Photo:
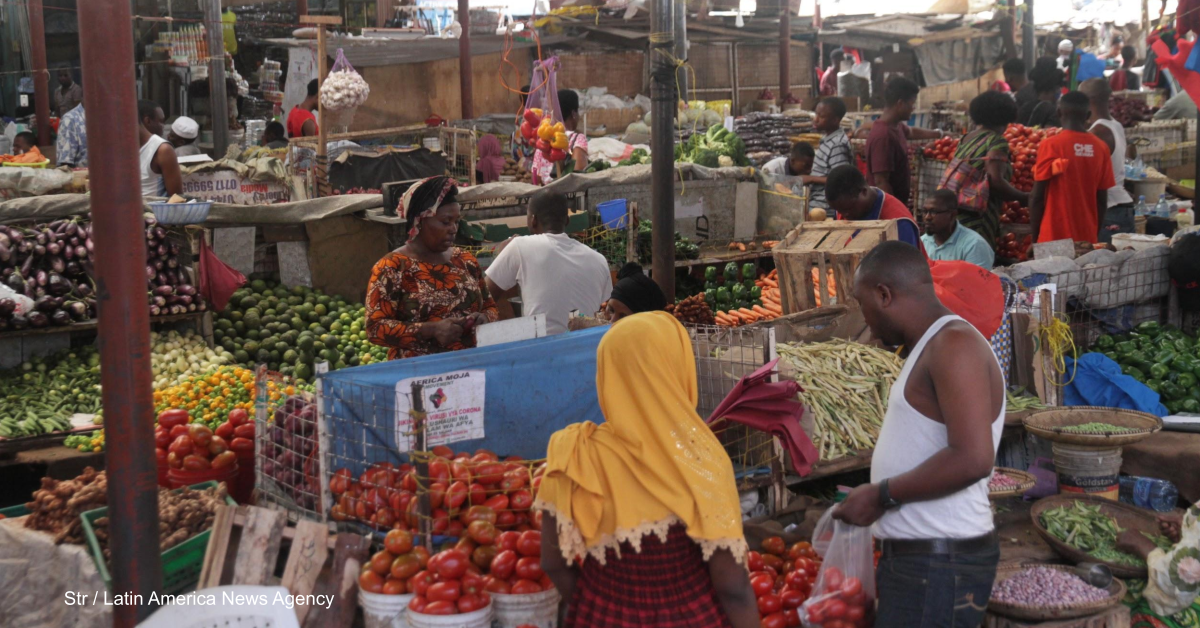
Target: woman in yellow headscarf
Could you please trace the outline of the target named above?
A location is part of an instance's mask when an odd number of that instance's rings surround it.
[[[740,506],[731,461],[712,432],[695,411],[697,400],[696,373],[691,343],[684,328],[666,312],[648,312],[625,317],[607,332],[598,349],[597,389],[605,424],[578,423],[556,433],[549,443],[547,467],[535,507],[543,511],[543,567],[569,605],[567,628],[760,627],[759,615],[746,568]]]

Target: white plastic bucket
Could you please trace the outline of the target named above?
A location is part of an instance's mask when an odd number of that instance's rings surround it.
[[[484,608],[470,613],[451,615],[431,615],[412,612],[406,614],[409,628],[490,628],[492,624],[494,602]]]
[[[531,625],[540,628],[557,628],[559,604],[561,597],[555,588],[533,594],[514,595],[496,594],[491,595],[494,612],[493,628],[516,628],[522,625]]]
[[[367,628],[410,628],[406,618],[407,606],[415,596],[414,594],[392,595],[379,594],[367,592],[359,589],[359,600],[364,612],[364,623]]]

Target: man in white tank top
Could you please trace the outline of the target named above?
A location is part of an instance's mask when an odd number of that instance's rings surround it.
[[[927,261],[916,248],[894,240],[877,246],[862,261],[856,273],[854,292],[873,335],[889,346],[903,346],[909,350],[902,372],[892,388],[884,421],[872,460],[871,483],[855,488],[834,512],[835,518],[860,526],[873,525],[873,537],[882,540],[882,554],[877,571],[878,609],[876,627],[975,628],[983,621],[1000,555],[986,489],[1003,427],[1005,398],[1002,371],[986,339],[972,326],[942,305],[935,293]]]
[[[1123,125],[1112,117],[1110,108],[1112,92],[1109,82],[1103,78],[1093,78],[1080,84],[1079,90],[1089,97],[1092,125],[1089,130],[1094,135],[1105,142],[1110,151],[1116,185],[1108,190],[1107,208],[1099,235],[1099,242],[1110,243],[1113,234],[1120,233],[1132,233],[1134,229],[1134,200],[1124,186],[1127,143]]]
[[[142,195],[169,197],[183,192],[182,177],[176,153],[170,142],[163,137],[165,117],[161,107],[152,101],[138,100],[139,130],[139,162],[141,177]]]

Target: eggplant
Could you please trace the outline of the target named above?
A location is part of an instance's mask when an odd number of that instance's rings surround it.
[[[179,255],[180,251],[179,245],[177,243],[171,242],[168,247],[170,255],[174,257]]]
[[[11,246],[13,244],[12,240],[9,236],[6,229],[0,232],[0,245],[7,247]]]
[[[94,245],[92,240],[90,236],[85,240],[85,247],[87,252],[90,253],[94,252]]]
[[[65,274],[72,276],[80,276],[83,272],[83,268],[78,262],[74,261],[70,261],[66,263],[65,270]]]
[[[0,299],[0,317],[5,317],[15,312],[16,306],[15,300],[8,298]]]
[[[19,272],[14,270],[6,278],[5,282],[9,287],[18,292],[23,292],[25,288],[25,279]]]
[[[45,285],[48,293],[54,296],[62,296],[67,294],[73,289],[71,283],[56,272],[52,272],[47,277],[47,282]]]
[[[161,310],[159,306],[155,305],[151,305],[149,309],[151,316],[158,316],[161,314]]]
[[[40,231],[35,238],[36,244],[44,246],[49,242],[49,234],[45,231]]]
[[[166,298],[162,296],[153,296],[152,299],[152,304],[160,307],[164,307],[167,305]]]
[[[84,298],[91,296],[93,293],[93,289],[91,285],[85,282],[81,282],[76,284],[75,289],[76,295],[77,293],[79,297]]]
[[[153,265],[146,265],[146,273],[147,281],[151,281],[155,279],[157,271]]]
[[[48,295],[42,297],[35,301],[34,306],[35,310],[43,312],[52,312],[58,309],[59,304],[54,297]]]
[[[12,252],[8,244],[4,243],[0,243],[0,262],[9,262],[12,257]]]
[[[34,328],[42,328],[48,326],[50,322],[50,318],[43,313],[38,311],[29,312],[28,318],[30,326]]]
[[[65,260],[69,261],[74,258],[75,251],[75,247],[70,245],[61,247],[61,254]]]
[[[79,237],[70,237],[67,242],[72,247],[79,246],[82,242]]]
[[[20,274],[24,277],[29,277],[32,270],[32,266],[34,260],[32,256],[28,256],[22,264],[20,271]]]
[[[160,226],[156,226],[154,229],[154,237],[159,240],[165,240],[168,234],[166,230]]]
[[[29,319],[25,316],[19,314],[15,314],[9,319],[13,330],[22,330],[27,328],[31,325]]]
[[[59,256],[53,256],[49,258],[52,271],[57,273],[61,273],[65,272],[66,264],[63,258]]]
[[[50,323],[56,326],[66,326],[72,324],[72,318],[66,311],[59,309],[50,316]]]
[[[25,238],[23,233],[19,230],[15,229],[11,229],[8,234],[12,241],[14,245],[19,245],[23,243]]]
[[[62,246],[58,241],[54,241],[46,244],[46,251],[49,255],[58,256],[62,251]]]
[[[171,284],[167,276],[164,272],[158,272],[156,278],[157,285],[162,286],[166,286]]]
[[[157,220],[152,213],[144,213],[144,222],[147,227],[151,227],[157,224]]]
[[[38,270],[34,277],[36,282],[38,286],[42,287],[46,286],[49,280],[49,275],[43,270]]]
[[[166,257],[167,251],[165,244],[159,244],[157,247],[157,255],[160,257]]]
[[[164,262],[161,260],[156,260],[153,262],[153,266],[159,271],[163,270],[165,266]]]
[[[34,245],[33,252],[34,256],[38,257],[42,257],[46,255],[47,250],[45,246],[40,244]]]
[[[184,295],[179,295],[174,297],[173,297],[177,303],[184,305],[188,305],[192,304],[193,300],[192,296]]]
[[[170,306],[171,312],[174,315],[184,314],[187,311],[185,306],[179,304]]]
[[[189,284],[180,284],[174,288],[175,292],[181,295],[194,296],[197,292],[195,287]]]
[[[86,247],[82,246],[75,246],[75,256],[80,259],[84,259],[88,258],[91,251],[90,240],[88,240],[89,246]]]
[[[178,260],[174,257],[168,258],[166,263],[167,267],[171,269],[175,269],[179,267]]]
[[[187,312],[189,313],[193,313],[198,311],[198,305],[195,303],[191,303],[187,305]]]
[[[175,292],[175,288],[169,285],[165,285],[154,289],[153,291],[153,295],[165,297],[173,295]]]
[[[33,250],[35,246],[33,242],[27,240],[22,242],[21,242],[18,248],[18,252],[22,254],[30,254]]]
[[[88,307],[83,301],[73,301],[63,306],[63,311],[66,311],[73,320],[78,321],[83,321],[88,319]]]
[[[75,239],[76,236],[79,230],[78,224],[73,220],[66,225],[65,231],[65,235],[70,238]]]

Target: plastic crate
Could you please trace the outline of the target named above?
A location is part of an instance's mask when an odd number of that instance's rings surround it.
[[[6,518],[15,518],[25,516],[31,513],[26,507],[25,504],[18,504],[16,505],[0,509],[0,515]]]
[[[187,591],[199,581],[211,530],[207,530],[161,553],[161,561],[163,577],[162,593],[175,594]],[[112,590],[112,578],[95,534],[93,521],[107,514],[107,507],[102,507],[81,513],[81,520],[85,535],[86,543],[92,555],[98,571],[107,589]],[[201,490],[217,486],[218,482],[210,481],[188,487],[197,490]],[[226,503],[236,507],[236,502],[227,495]]]
[[[197,224],[202,223],[206,220],[212,205],[211,201],[189,203],[178,203],[156,202],[149,203],[152,212],[159,223],[165,225]]]

